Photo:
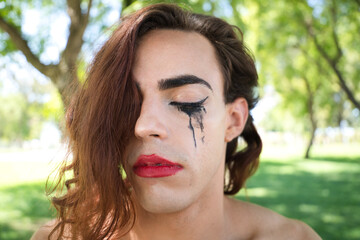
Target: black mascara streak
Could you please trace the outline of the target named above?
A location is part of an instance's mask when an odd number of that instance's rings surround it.
[[[199,125],[202,133],[204,128],[203,123],[203,116],[202,112],[203,110],[206,114],[206,110],[203,105],[204,101],[209,97],[207,97],[202,100],[198,102],[188,102],[190,103],[184,102],[186,103],[180,102],[172,102],[169,104],[177,107],[179,111],[181,111],[185,113],[189,116],[189,128],[192,132],[193,134],[193,138],[195,147],[197,147],[196,141],[194,128],[192,124],[191,117],[192,119],[193,116]]]
[[[194,129],[191,122],[191,116],[189,116],[189,128],[192,130],[194,142],[195,148],[197,147],[195,135]]]

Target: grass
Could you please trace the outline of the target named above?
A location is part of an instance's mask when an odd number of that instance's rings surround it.
[[[44,193],[44,181],[34,182],[21,184],[17,184],[12,186],[0,187],[0,239],[7,240],[14,240],[29,239],[35,230],[40,226],[54,217],[54,213],[50,209],[50,204]]]
[[[268,146],[264,149],[260,167],[256,174],[248,181],[246,193],[243,189],[236,197],[244,200],[248,199],[252,202],[271,209],[287,217],[299,219],[307,223],[319,233],[323,239],[346,239],[351,240],[360,239],[360,148],[360,144],[317,146],[312,150],[313,158],[306,160],[301,158],[301,147]],[[25,160],[19,161],[0,161],[0,239],[9,240],[16,240],[29,239],[33,232],[41,225],[55,216],[50,208],[50,204],[45,195],[44,190],[45,178],[54,165],[41,161]]]

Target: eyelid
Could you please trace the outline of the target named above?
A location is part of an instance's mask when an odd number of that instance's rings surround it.
[[[203,99],[199,101],[195,102],[179,102],[173,101],[169,103],[169,105],[178,106],[201,106],[208,98],[208,96]]]

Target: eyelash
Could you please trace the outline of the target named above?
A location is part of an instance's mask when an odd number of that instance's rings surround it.
[[[168,104],[177,107],[178,110],[183,112],[189,115],[190,115],[195,112],[199,112],[202,110],[204,110],[206,113],[204,106],[203,108],[203,104],[207,99],[208,97],[205,98],[197,102],[171,102]]]

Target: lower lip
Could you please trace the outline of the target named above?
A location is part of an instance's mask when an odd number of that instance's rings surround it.
[[[134,168],[134,173],[140,177],[149,178],[157,178],[166,177],[174,175],[178,172],[182,170],[183,168],[179,166],[173,165],[166,165],[162,166],[139,166]]]

